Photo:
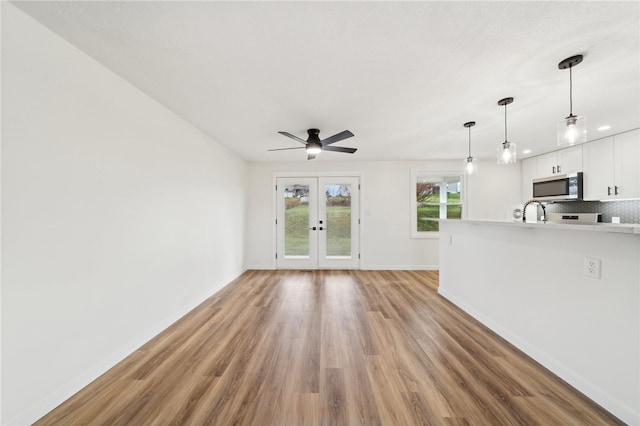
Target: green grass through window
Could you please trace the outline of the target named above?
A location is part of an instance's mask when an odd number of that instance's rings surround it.
[[[319,232],[327,232],[327,256],[349,256],[351,253],[351,207],[337,206],[327,206],[326,211],[326,218],[325,231],[316,231]],[[308,219],[309,215],[309,209],[307,204],[300,204],[298,206],[285,210],[285,255],[309,255],[309,223]]]
[[[440,215],[440,197],[438,193],[430,196],[424,201],[417,206],[417,232],[439,232],[439,224],[438,220]],[[452,204],[447,206],[447,219],[461,219],[462,215],[462,206],[460,205]],[[460,203],[460,193],[447,193],[447,203]]]

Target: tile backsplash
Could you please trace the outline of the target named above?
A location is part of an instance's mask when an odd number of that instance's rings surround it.
[[[601,221],[607,223],[611,223],[613,217],[619,217],[621,223],[631,223],[640,224],[640,200],[631,200],[627,201],[612,201],[608,202],[592,201],[579,201],[559,202],[545,205],[547,213],[602,213]]]

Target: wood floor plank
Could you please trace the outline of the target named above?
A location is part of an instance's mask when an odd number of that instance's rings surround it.
[[[412,416],[413,422],[411,423],[418,425],[428,425],[428,426],[441,424],[440,418],[431,408],[424,397],[419,392],[409,392],[403,393],[403,397],[408,409]]]
[[[411,416],[404,403],[402,394],[403,392],[395,387],[388,370],[382,355],[368,355],[365,359],[365,363],[368,373],[377,410],[383,424],[392,425],[400,425],[411,424]]]
[[[287,425],[295,426],[300,425],[317,425],[321,424],[321,396],[319,393],[315,394],[307,393],[295,393],[290,396],[293,403],[291,411],[290,409],[284,423]],[[271,424],[279,424],[278,422]]]
[[[364,360],[365,356],[361,354],[347,359],[347,363],[343,369],[345,373],[345,385],[349,423],[356,425],[369,425],[374,426],[382,424],[373,393],[371,392],[372,386]]]
[[[339,368],[324,368],[321,381],[322,387],[322,403],[321,418],[323,424],[334,425],[344,425],[348,424],[347,411],[347,400],[346,396],[344,374],[343,369]]]
[[[438,271],[331,271],[248,271],[37,422],[36,425],[229,425],[401,425],[554,425],[563,424],[614,425],[623,423],[437,294]]]

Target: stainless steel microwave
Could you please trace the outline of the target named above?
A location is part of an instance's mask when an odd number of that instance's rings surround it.
[[[535,179],[533,181],[533,199],[540,201],[582,200],[583,196],[583,172],[579,172],[561,175],[556,175],[548,177]]]

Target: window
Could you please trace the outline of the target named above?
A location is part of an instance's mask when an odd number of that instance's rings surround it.
[[[433,238],[439,236],[439,219],[463,219],[463,175],[459,173],[440,173],[412,171],[411,186],[411,213],[411,224],[412,228],[411,233],[412,238]]]

